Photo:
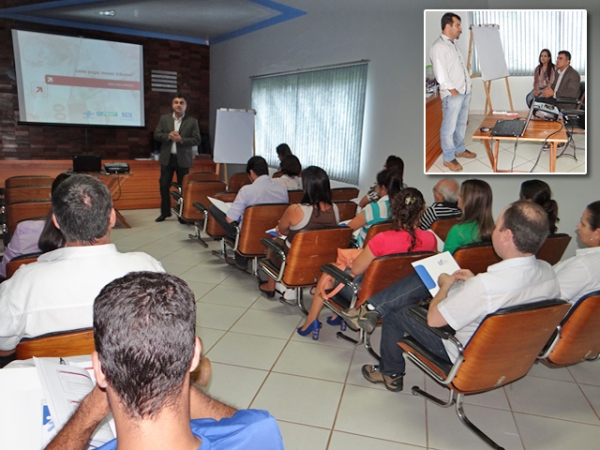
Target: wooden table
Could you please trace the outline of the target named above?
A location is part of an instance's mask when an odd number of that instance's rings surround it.
[[[490,128],[490,131],[483,132],[479,129],[473,134],[473,139],[480,139],[484,144],[494,173],[511,172],[510,170],[501,170],[497,168],[500,141],[511,141],[518,140],[524,142],[547,142],[549,146],[550,168],[550,172],[555,172],[556,168],[556,162],[557,148],[560,143],[566,144],[568,140],[565,128],[561,122],[555,122],[538,119],[532,119],[529,124],[523,136],[518,138],[514,137],[506,137],[492,136],[491,132],[498,119],[507,119],[504,114],[494,114],[490,111],[481,124],[479,128],[486,127]],[[528,111],[518,113],[520,118],[527,117]],[[495,139],[494,151],[492,152],[491,144]]]

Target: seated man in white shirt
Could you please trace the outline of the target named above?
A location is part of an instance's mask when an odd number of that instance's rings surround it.
[[[502,261],[488,267],[488,271],[475,276],[469,270],[461,269],[451,275],[443,274],[439,279],[440,290],[430,303],[427,319],[430,326],[439,327],[450,325],[456,332],[456,338],[465,346],[485,316],[501,308],[559,297],[560,293],[558,282],[552,268],[547,262],[535,259],[535,255],[547,237],[548,221],[545,211],[538,205],[532,202],[520,201],[512,204],[503,211],[497,221],[492,236],[493,247]],[[381,360],[379,366],[365,365],[362,369],[363,376],[372,383],[384,383],[387,389],[395,392],[402,391],[405,366],[402,350],[396,345],[406,332],[439,357],[452,362],[457,356],[455,347],[441,339],[406,313],[413,304],[406,304],[383,317],[381,345]]]
[[[108,188],[100,180],[88,175],[74,175],[61,183],[52,195],[52,219],[65,238],[66,246],[41,255],[37,262],[20,267],[12,278],[0,284],[0,356],[11,355],[21,338],[31,338],[49,333],[91,327],[93,301],[103,286],[109,282],[130,272],[142,270],[164,272],[162,265],[149,255],[140,252],[120,253],[110,241],[110,230],[114,226],[116,218]]]
[[[96,387],[85,397],[72,417],[45,450],[85,450],[93,431],[107,414],[112,411],[116,423],[117,439],[104,444],[99,450],[128,449],[191,449],[234,450],[283,449],[282,439],[276,420],[265,410],[237,410],[207,396],[190,384],[190,374],[200,362],[201,344],[196,335],[196,305],[194,293],[184,281],[172,275],[148,272],[136,272],[115,280],[102,289],[94,303],[94,338],[96,351],[92,353],[92,363],[97,383]]]
[[[253,156],[248,161],[246,167],[246,172],[252,181],[252,184],[243,186],[237,194],[234,201],[226,214],[214,205],[210,206],[209,211],[217,223],[223,227],[227,236],[231,239],[235,239],[236,233],[233,223],[238,223],[242,226],[242,217],[244,212],[247,207],[257,204],[274,203],[288,203],[288,193],[286,187],[273,181],[268,175],[268,165],[265,159],[259,156]],[[228,263],[234,265],[241,270],[246,270],[247,266],[247,259],[242,257],[236,253],[235,257],[235,261],[228,259]]]

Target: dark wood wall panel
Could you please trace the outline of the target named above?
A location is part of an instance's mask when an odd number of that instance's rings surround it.
[[[152,148],[152,135],[161,114],[170,112],[171,93],[151,92],[150,74],[152,69],[178,71],[178,88],[189,97],[188,113],[198,119],[201,133],[208,134],[209,120],[209,47],[195,44],[86,30],[69,29],[11,20],[0,20],[0,106],[0,159],[71,159],[73,155],[88,152],[101,155],[103,159],[130,159],[149,156]],[[7,74],[14,67],[11,28],[79,35],[91,38],[117,40],[144,45],[145,128],[131,128],[66,126],[17,125],[19,114],[16,83]],[[5,7],[37,2],[28,0],[11,0],[2,2]]]

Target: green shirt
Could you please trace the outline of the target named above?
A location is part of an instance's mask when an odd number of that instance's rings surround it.
[[[453,254],[457,248],[463,245],[469,244],[480,241],[478,225],[476,221],[471,221],[464,223],[460,223],[452,227],[448,232],[444,247],[444,251],[448,251]]]

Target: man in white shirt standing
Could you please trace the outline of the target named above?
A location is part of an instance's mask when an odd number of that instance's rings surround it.
[[[468,158],[475,158],[476,154],[466,149],[464,143],[464,138],[466,129],[472,88],[471,80],[462,55],[455,42],[462,32],[460,16],[453,13],[447,13],[442,16],[441,24],[442,33],[432,46],[430,50],[430,59],[433,65],[435,75],[440,87],[440,93],[442,101],[443,120],[440,131],[440,137],[443,156],[443,164],[453,171],[460,171],[464,168],[456,159],[457,157]]]

